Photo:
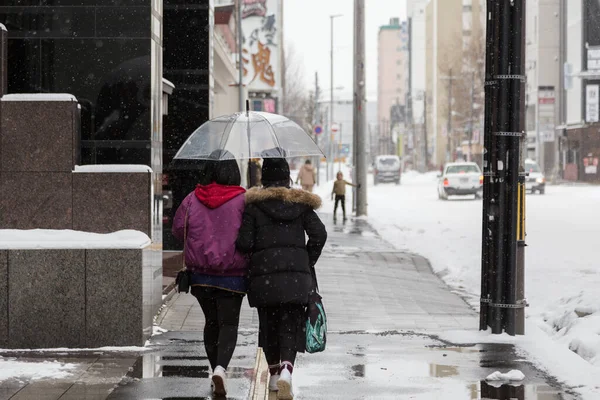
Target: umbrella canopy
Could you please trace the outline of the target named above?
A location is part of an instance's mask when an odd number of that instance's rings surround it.
[[[215,159],[211,154],[216,150],[224,150],[220,159],[285,158],[308,156],[325,156],[321,150],[310,136],[296,123],[280,115],[262,112],[251,112],[247,111],[217,118],[207,122],[194,131],[176,154],[175,159]]]

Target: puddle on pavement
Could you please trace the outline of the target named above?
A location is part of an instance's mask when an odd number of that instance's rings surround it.
[[[438,345],[424,346],[427,350],[425,357],[412,355],[408,353],[396,360],[387,360],[383,357],[374,355],[368,348],[358,345],[346,354],[362,362],[347,367],[347,379],[354,380],[375,387],[392,384],[398,385],[413,393],[416,399],[425,398],[429,390],[420,387],[451,386],[453,389],[447,398],[476,400],[481,399],[516,400],[560,400],[565,398],[550,380],[534,370],[532,366],[528,365],[515,354],[514,347],[509,344],[479,344],[465,347],[456,346]],[[487,382],[483,380],[474,380],[469,383],[470,377],[480,376],[491,370],[523,369],[527,377],[524,382],[505,383],[501,382]],[[448,364],[431,362],[432,359],[447,360]],[[454,361],[458,365],[451,365]]]

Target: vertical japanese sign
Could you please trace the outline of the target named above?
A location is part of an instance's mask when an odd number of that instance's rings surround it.
[[[599,85],[586,85],[586,122],[598,122],[599,120]]]
[[[277,92],[281,84],[281,57],[282,53],[281,32],[282,27],[281,20],[281,0],[243,0],[242,11],[242,27],[244,44],[243,49],[244,81],[250,91]]]
[[[538,88],[538,103],[539,111],[538,120],[540,136],[540,140],[543,142],[555,142],[555,95],[554,86],[541,87]]]

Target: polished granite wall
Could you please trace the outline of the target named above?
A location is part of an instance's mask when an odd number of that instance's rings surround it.
[[[8,282],[8,252],[0,250],[0,347],[5,348],[8,343],[8,286],[2,282]]]
[[[147,249],[54,249],[50,250],[0,250],[0,331],[0,345],[4,348],[94,348],[106,346],[142,346],[151,334],[153,321],[144,314],[143,286],[144,253]]]
[[[149,191],[144,178],[133,178],[122,175],[115,176],[108,191],[103,191],[98,195],[107,200],[100,219],[93,213],[95,202],[93,194],[86,191],[85,178],[67,175],[64,170],[40,171],[24,171],[20,174],[0,168],[0,184],[4,190],[16,193],[11,201],[0,200],[0,228],[69,227],[100,232],[123,227],[139,229],[148,234],[153,242],[144,280],[144,299],[155,313],[162,303],[162,66],[163,32],[162,0],[5,0],[0,3],[0,23],[5,24],[9,32],[0,34],[6,48],[0,46],[0,96],[4,76],[6,93],[72,93],[80,105],[72,129],[80,135],[73,151],[80,164],[145,164],[152,168]],[[136,197],[135,206],[142,206],[149,212],[136,215],[129,200],[136,195],[126,190],[126,179],[144,179],[142,186],[144,199]],[[32,184],[37,189],[29,193],[17,193],[22,184]],[[24,216],[18,215],[24,204],[30,211]],[[2,161],[2,138],[0,138],[0,165]],[[95,175],[88,177],[90,181],[103,179]],[[0,122],[4,119],[0,106]],[[73,191],[75,199],[66,194]]]
[[[177,87],[169,100],[169,115],[165,117],[164,124],[163,158],[164,172],[168,176],[173,198],[173,206],[168,215],[168,222],[165,226],[163,240],[164,248],[168,250],[180,250],[182,246],[171,234],[171,222],[175,211],[187,194],[193,190],[200,179],[200,170],[195,163],[183,163],[173,164],[173,158],[178,150],[193,131],[212,117],[211,106],[214,100],[214,79],[211,72],[214,67],[213,54],[214,8],[210,0],[164,0],[164,76]]]
[[[74,128],[74,120],[77,115],[77,103],[72,96],[64,96],[64,101],[46,101],[42,95],[32,97],[41,101],[22,101],[6,94],[0,102],[0,192],[6,194],[0,197],[0,227],[7,229],[72,229],[73,224],[72,213],[72,195],[73,185],[71,175],[74,165],[78,163],[77,156],[78,133]]]

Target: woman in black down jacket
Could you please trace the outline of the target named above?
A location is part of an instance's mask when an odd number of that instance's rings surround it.
[[[271,376],[269,383],[270,390],[278,390],[278,399],[293,399],[291,377],[296,354],[305,350],[305,310],[309,296],[315,286],[311,271],[318,259],[327,238],[325,227],[314,210],[321,206],[321,197],[301,190],[290,189],[290,175],[289,166],[285,159],[266,158],[263,163],[262,172],[263,189],[253,188],[246,193],[246,207],[237,242],[240,250],[251,254],[248,299],[251,306],[258,308],[260,326],[259,333],[259,345],[264,350]],[[309,236],[306,243],[305,233]]]

